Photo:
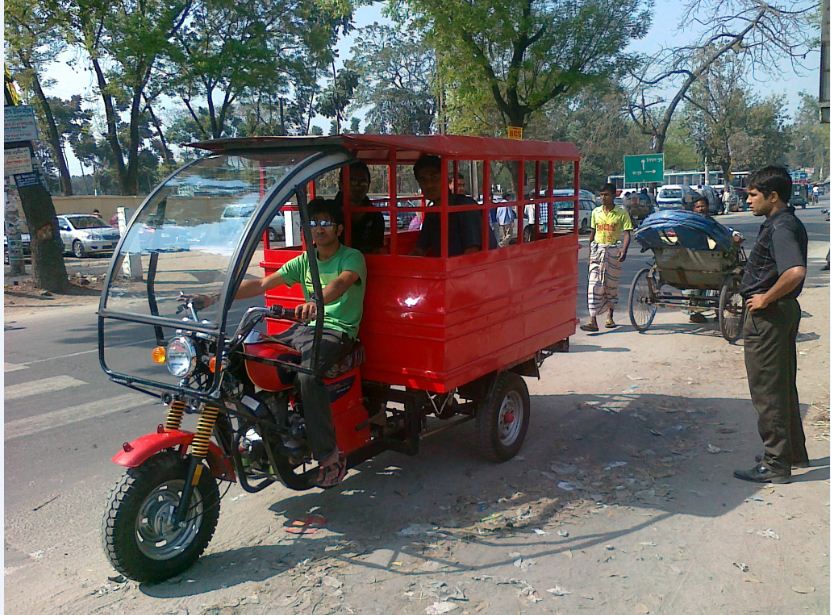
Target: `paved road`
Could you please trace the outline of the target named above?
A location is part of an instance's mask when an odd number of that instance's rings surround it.
[[[5,320],[5,448],[6,574],[31,563],[39,543],[42,549],[86,550],[99,543],[98,526],[107,490],[122,471],[108,461],[120,444],[152,429],[163,418],[163,408],[149,398],[109,382],[98,366],[95,304],[42,314],[26,315]],[[828,274],[819,272],[828,248],[829,228],[818,206],[798,211],[808,229],[811,245],[809,252],[809,283]],[[649,253],[642,254],[634,245],[622,275],[620,322],[628,325],[625,308],[628,280],[651,259]],[[751,246],[760,222],[747,212],[720,216],[718,220],[743,232]],[[116,333],[114,342],[122,348],[124,360],[136,367],[149,364],[144,352],[137,352],[140,341]],[[585,316],[586,266],[586,238],[581,238],[579,317]]]

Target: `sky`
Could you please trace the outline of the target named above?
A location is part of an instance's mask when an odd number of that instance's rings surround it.
[[[657,52],[663,45],[676,45],[694,39],[701,26],[695,22],[681,23],[684,4],[676,0],[656,0],[651,29],[644,38],[632,43],[629,49],[647,54]],[[754,75],[754,83],[764,97],[781,91],[786,94],[787,108],[792,118],[796,112],[799,100],[798,93],[803,90],[816,97],[819,89],[819,51],[814,51],[804,61],[805,69],[798,72],[793,71],[787,62],[783,62],[781,75],[772,76],[762,72]],[[95,90],[94,72],[85,69],[85,61],[73,57],[73,52],[66,52],[62,57],[63,61],[53,64],[46,76],[53,82],[45,89],[48,95],[66,98],[79,93],[93,96],[99,105]],[[355,24],[359,29],[376,21],[386,22],[382,14],[382,3],[376,3],[358,8],[355,13]],[[340,60],[348,57],[355,37],[350,35],[338,44]],[[68,150],[70,171],[74,174],[80,174],[80,164]],[[317,117],[312,123],[322,128],[325,134],[329,132],[329,122],[327,118]],[[171,100],[165,105],[168,111],[176,108],[176,100]]]

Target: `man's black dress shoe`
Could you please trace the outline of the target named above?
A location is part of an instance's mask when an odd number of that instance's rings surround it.
[[[775,470],[762,463],[760,463],[748,470],[736,470],[732,473],[736,478],[747,481],[761,483],[768,483],[785,484],[790,482],[790,470]]]

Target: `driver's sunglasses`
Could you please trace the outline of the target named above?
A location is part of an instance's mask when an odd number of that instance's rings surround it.
[[[311,220],[306,224],[310,228],[329,228],[335,226],[336,222],[329,220]]]

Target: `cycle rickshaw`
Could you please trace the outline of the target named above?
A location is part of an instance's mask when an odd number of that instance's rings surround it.
[[[532,197],[566,187],[579,196],[579,154],[572,144],[471,137],[344,135],[331,137],[268,137],[214,140],[192,145],[208,154],[174,173],[152,192],[133,217],[112,259],[98,311],[100,364],[113,382],[157,397],[167,406],[166,417],[156,430],[124,444],[112,460],[127,469],[113,490],[103,523],[104,548],[111,562],[124,576],[143,581],[159,581],[179,574],[201,555],[213,535],[219,515],[219,482],[238,482],[244,490],[255,493],[278,481],[293,490],[312,489],[315,470],[307,442],[302,401],[294,379],[300,370],[295,352],[272,337],[288,327],[293,308],[304,299],[299,287],[268,290],[264,303],[243,311],[231,304],[245,273],[268,274],[295,256],[307,253],[319,313],[323,313],[322,292],[308,221],[307,201],[344,189],[345,244],[350,245],[353,214],[382,211],[388,221],[382,251],[366,254],[367,282],[358,344],[331,370],[305,369],[323,379],[329,392],[338,448],[346,454],[349,467],[389,450],[415,455],[423,438],[465,421],[475,421],[477,446],[489,460],[504,461],[518,453],[530,424],[530,400],[524,377],[538,377],[541,362],[563,347],[576,328],[578,228],[539,228],[534,240],[491,249],[487,240],[489,211],[496,206],[512,206],[520,215],[527,205],[551,212],[557,200],[569,200],[577,209],[577,197]],[[423,153],[442,157],[441,184],[447,187],[463,170],[482,202],[449,206],[447,193],[431,207],[416,190],[411,166]],[[447,239],[451,216],[463,210],[481,216],[482,250],[450,257]],[[410,256],[420,232],[396,221],[415,212],[440,217],[440,252],[434,256]],[[350,162],[368,163],[376,182],[370,204],[352,207],[348,194]],[[515,202],[493,204],[491,185],[510,181],[519,187]],[[287,246],[269,241],[269,223],[282,210],[286,212]],[[180,293],[217,293],[218,301],[203,309],[188,301],[182,315]],[[254,202],[247,219],[221,215],[231,205]],[[322,322],[317,320],[311,365],[315,366]],[[192,414],[196,428],[184,427]]]
[[[745,312],[745,302],[739,291],[746,258],[743,250],[734,239],[731,231],[722,225],[704,216],[689,211],[665,211],[653,214],[646,218],[634,236],[644,251],[652,250],[655,261],[653,265],[639,271],[633,280],[629,294],[628,309],[631,322],[636,330],[643,332],[651,326],[658,307],[685,308],[691,312],[716,311],[721,335],[729,342],[735,342],[741,335]]]

